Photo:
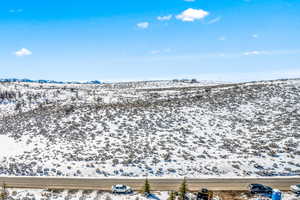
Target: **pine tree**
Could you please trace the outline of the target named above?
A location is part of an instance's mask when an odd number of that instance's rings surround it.
[[[179,200],[185,200],[187,191],[187,187],[186,178],[184,178],[183,182],[182,182],[180,187],[179,190]]]
[[[169,195],[168,200],[175,200],[175,193],[172,191],[171,190],[170,197]]]
[[[150,185],[148,179],[149,178],[146,178],[143,188],[142,192],[145,194],[150,194]]]
[[[2,190],[1,192],[0,190],[0,194],[1,200],[5,200],[6,199],[8,195],[7,196],[6,185],[7,184],[3,183]]]

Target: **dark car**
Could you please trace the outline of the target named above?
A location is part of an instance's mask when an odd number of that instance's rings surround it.
[[[197,193],[197,200],[211,200],[213,196],[213,195],[212,191],[207,190],[209,189],[203,188],[202,190]]]
[[[249,190],[251,194],[271,194],[273,190],[271,187],[260,184],[250,184],[249,186]]]

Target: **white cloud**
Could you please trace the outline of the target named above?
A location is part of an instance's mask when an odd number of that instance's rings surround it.
[[[9,12],[12,13],[18,13],[23,12],[23,9],[10,9]]]
[[[149,53],[155,55],[160,53],[160,50],[153,50]]]
[[[257,39],[259,36],[258,34],[253,34],[252,37],[253,38]]]
[[[19,50],[14,53],[15,55],[21,57],[21,56],[25,56],[32,55],[32,52],[29,50],[25,48],[23,48]]]
[[[165,49],[164,50],[165,53],[170,53],[172,51],[171,48],[167,48]]]
[[[209,12],[206,11],[201,9],[196,9],[190,8],[184,11],[180,14],[176,16],[176,18],[185,22],[192,22],[196,20],[200,20],[204,18],[209,15]]]
[[[221,17],[217,17],[213,19],[211,19],[211,20],[206,23],[208,24],[213,24],[219,22],[221,19]]]
[[[253,55],[259,55],[266,54],[264,55],[268,54],[271,54],[271,52],[265,51],[248,51],[250,52],[246,52],[242,54],[246,56]]]
[[[147,29],[149,27],[149,23],[147,22],[141,22],[137,24],[137,27],[143,29]]]
[[[154,50],[150,51],[150,54],[154,55],[161,54],[165,53],[166,54],[171,52],[172,50],[169,48],[165,48],[167,49],[159,50]]]
[[[220,36],[222,37],[217,38],[222,41],[226,40],[226,37],[224,36]]]
[[[186,2],[195,2],[197,0],[183,0]]]
[[[248,52],[242,53],[247,56],[250,55],[258,55],[262,53],[259,51],[252,51]]]
[[[300,54],[300,49],[295,49],[293,50],[268,50],[260,51],[255,50],[253,51],[245,52],[242,54],[246,56],[257,55],[270,55],[268,56],[277,55],[293,55]]]
[[[159,16],[158,15],[157,20],[162,21],[167,21],[172,19],[172,15],[169,15],[165,16]]]
[[[277,75],[285,77],[298,78],[300,77],[300,70],[296,69],[292,69],[290,70],[278,71],[272,72],[272,75]]]

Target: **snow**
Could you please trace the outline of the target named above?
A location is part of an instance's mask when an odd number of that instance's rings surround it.
[[[0,83],[0,94],[12,93],[11,96],[0,97],[0,136],[1,141],[0,166],[2,175],[26,175],[41,176],[130,177],[157,176],[180,177],[237,176],[296,175],[300,173],[299,117],[300,113],[300,80],[289,80],[239,84],[227,86],[219,83],[196,83],[165,81],[117,83],[100,85],[17,83]],[[15,106],[19,103],[20,107]]]
[[[109,199],[114,200],[138,200],[136,199],[143,200],[150,199],[145,197],[139,193],[135,193],[127,195],[125,194],[112,194],[107,192],[95,191],[72,190],[58,190],[50,191],[52,190],[32,189],[8,189],[9,195],[15,199],[20,199],[33,198],[41,200],[52,199],[63,200],[67,199],[72,200],[84,199],[85,200],[105,200]],[[153,196],[151,199],[166,200],[167,200],[168,196],[168,192],[154,192]]]
[[[6,135],[0,135],[0,158],[12,156],[16,156],[16,155],[24,153],[24,151],[29,150],[31,149],[25,144],[16,142],[13,138],[11,138]]]
[[[9,196],[14,199],[25,200],[29,199],[50,200],[48,199],[64,200],[68,199],[69,200],[109,200],[107,199],[114,200],[145,200],[150,199],[163,200],[167,200],[169,196],[169,191],[159,191],[161,192],[156,191],[152,192],[152,196],[148,198],[141,194],[136,192],[132,194],[112,194],[108,192],[98,191],[92,190],[86,191],[88,190],[53,190],[31,189],[19,189],[11,188],[7,189]],[[238,193],[231,199],[250,200],[270,200],[270,198],[260,195],[256,195],[248,197],[245,193]],[[283,192],[283,196],[282,200],[299,200],[300,196],[289,192]],[[214,192],[214,200],[232,200],[227,198],[222,199],[222,192]],[[190,200],[195,199],[195,195],[189,193],[188,195]]]
[[[282,200],[300,200],[300,195],[297,195],[292,193],[284,192],[282,195]],[[245,198],[245,200],[247,199],[250,200],[268,200],[272,199],[264,196],[256,195],[255,197],[249,198]]]

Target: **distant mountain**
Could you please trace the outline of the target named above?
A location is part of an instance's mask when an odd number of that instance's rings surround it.
[[[24,79],[11,78],[8,78],[4,79],[0,79],[0,82],[20,82],[37,83],[45,83],[62,84],[102,84],[102,82],[97,80],[89,81],[80,82],[78,81],[62,81],[46,80],[42,80],[44,79],[38,80],[33,80],[24,78]]]

